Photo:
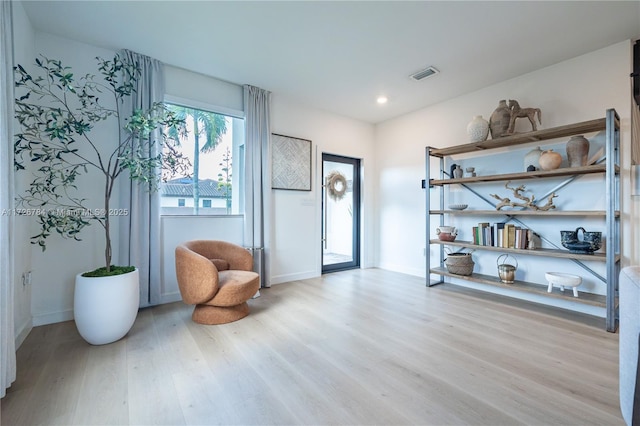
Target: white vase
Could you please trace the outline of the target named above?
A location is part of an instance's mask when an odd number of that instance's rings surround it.
[[[488,136],[489,130],[489,123],[480,115],[476,115],[473,119],[467,126],[467,132],[469,136],[469,141],[473,143],[474,142],[480,142],[486,140]]]
[[[536,148],[530,151],[525,155],[524,160],[524,171],[528,171],[528,167],[533,166],[536,170],[540,168],[539,161],[542,151],[540,147],[536,147]]]
[[[83,277],[80,273],[76,277],[74,300],[74,319],[79,333],[87,342],[93,345],[101,345],[114,342],[125,336],[134,324],[137,315],[139,304],[139,273],[136,269],[130,273],[106,277]]]

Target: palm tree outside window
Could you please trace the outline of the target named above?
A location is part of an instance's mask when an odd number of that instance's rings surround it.
[[[235,167],[234,155],[240,155],[241,147],[244,143],[243,120],[215,112],[170,103],[166,103],[167,107],[187,122],[188,134],[184,138],[169,128],[169,133],[180,141],[179,147],[184,155],[190,158],[193,168],[189,176],[163,176],[164,180],[161,193],[162,214],[179,215],[224,215],[240,213],[241,186],[235,180],[244,173]],[[200,212],[200,207],[207,208]]]

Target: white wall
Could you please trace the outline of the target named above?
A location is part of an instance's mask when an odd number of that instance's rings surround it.
[[[102,229],[99,225],[95,224],[83,231],[81,235],[82,241],[65,240],[55,235],[47,240],[47,249],[43,252],[36,246],[32,246],[32,293],[31,304],[34,326],[73,319],[73,292],[75,275],[104,265],[104,253],[105,241]],[[88,73],[97,74],[97,65],[96,56],[108,59],[112,57],[114,52],[44,33],[36,33],[35,42],[35,54],[62,60],[63,64],[71,67],[77,78]],[[99,174],[91,172],[83,176],[79,181],[80,194],[88,199],[88,207],[93,208],[104,207],[102,194],[103,182]],[[107,126],[96,126],[92,131],[92,135],[95,139],[114,146],[117,142],[117,126],[110,122]],[[112,231],[113,260],[118,258],[118,246],[117,231]],[[24,65],[29,65],[27,69],[33,71],[33,57]],[[119,200],[117,189],[113,195],[112,200]],[[31,231],[34,235],[36,228],[34,219]],[[117,229],[117,218],[113,227]],[[26,174],[22,172],[18,176]]]
[[[202,104],[207,108],[213,105],[219,107],[216,112],[227,113],[233,115],[243,111],[243,90],[241,86],[213,78],[169,65],[165,65],[165,86],[166,94],[173,99],[184,99],[189,101],[189,106],[198,107],[198,103]]]
[[[321,162],[322,152],[361,159],[363,175],[362,186],[361,267],[373,267],[375,231],[374,224],[374,188],[373,184],[375,173],[374,136],[374,126],[369,124],[309,107],[280,96],[276,93],[272,97],[271,132],[312,141],[312,188],[311,192],[301,191],[272,190],[273,218],[271,225],[271,283],[274,284],[318,276],[321,274],[321,185]]]
[[[14,282],[15,286],[14,315],[16,342],[18,348],[32,327],[31,314],[31,285],[23,285],[22,274],[31,270],[31,245],[28,240],[31,233],[30,222],[23,217],[15,217],[14,239],[15,249]],[[14,32],[14,59],[16,63],[30,63],[34,62],[35,40],[35,34],[25,13],[21,2],[13,2]],[[16,191],[20,191],[27,186],[27,174],[15,175]]]
[[[482,114],[487,120],[500,99],[517,99],[523,107],[537,107],[542,109],[542,129],[580,121],[604,117],[606,108],[615,108],[621,117],[622,197],[622,234],[626,236],[622,243],[623,265],[638,261],[638,253],[630,251],[634,241],[638,240],[638,227],[632,227],[629,179],[630,103],[630,42],[626,41],[480,90],[378,125],[376,131],[376,156],[378,160],[379,184],[377,230],[378,236],[378,265],[383,268],[425,276],[423,250],[425,246],[424,195],[419,183],[424,177],[424,146],[444,147],[467,142],[466,125],[476,115]],[[493,157],[464,157],[456,159],[458,164],[480,166],[479,173],[521,171],[523,164],[522,157],[533,146],[527,146],[524,152],[508,153],[497,162]],[[556,260],[519,256],[520,265],[518,279],[528,270],[527,280],[544,283],[543,271],[555,268],[569,272],[567,264],[556,264]],[[560,192],[556,204],[567,202],[588,209],[603,202],[602,198],[592,199],[592,181],[585,179],[574,192]],[[495,255],[476,252],[477,271],[496,276]],[[577,218],[572,221],[555,221],[550,233],[558,233],[558,226],[571,230],[586,223]],[[586,287],[591,291],[601,294],[604,285],[589,281]],[[452,187],[457,202],[475,201]],[[517,124],[520,131],[531,130],[526,120]],[[498,188],[481,187],[487,195],[494,190],[501,193],[507,190]],[[556,149],[564,154],[564,141],[557,141]],[[431,253],[433,263],[438,261],[437,251],[434,247]],[[590,230],[603,224],[586,222]],[[552,143],[543,143],[544,147],[552,147]],[[526,183],[527,188],[534,188],[534,184]],[[485,221],[496,222],[495,216]],[[435,225],[429,235],[435,235]],[[594,143],[602,143],[599,137]],[[476,223],[484,220],[477,218]]]

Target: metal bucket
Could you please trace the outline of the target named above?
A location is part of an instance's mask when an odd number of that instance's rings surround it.
[[[513,284],[515,280],[515,273],[517,269],[518,264],[516,258],[507,254],[503,254],[497,258],[497,262],[498,276],[503,283]],[[504,263],[511,257],[515,261],[515,265]],[[502,260],[503,263],[501,263],[501,258]]]

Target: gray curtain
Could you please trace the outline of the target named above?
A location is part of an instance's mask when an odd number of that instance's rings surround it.
[[[4,1],[0,3],[0,211],[11,211],[14,206],[14,192],[13,135],[14,99],[12,2]],[[0,397],[4,397],[7,389],[16,378],[15,337],[14,318],[14,292],[13,219],[12,214],[1,214],[0,219]]]
[[[271,179],[270,166],[270,92],[250,85],[244,85],[245,133],[245,156],[246,160],[244,245],[254,253],[254,270],[260,274],[262,287],[269,287],[269,238]]]
[[[120,265],[135,265],[139,269],[140,279],[140,307],[155,305],[160,303],[161,252],[160,239],[160,195],[158,191],[151,192],[145,187],[137,182],[130,181],[127,176],[123,176],[120,182],[120,203],[119,208],[125,208],[129,210],[129,215],[120,217],[119,254]],[[163,101],[164,95],[164,72],[162,63],[146,56],[123,49],[120,54],[124,58],[137,63],[141,70],[141,76],[138,81],[135,94],[127,99],[123,107],[123,111],[133,111],[137,109],[149,109],[154,103]],[[158,151],[149,153],[152,156],[159,154],[162,147],[156,144],[153,148]],[[159,135],[151,135],[157,139]],[[132,143],[138,143],[134,139]]]

